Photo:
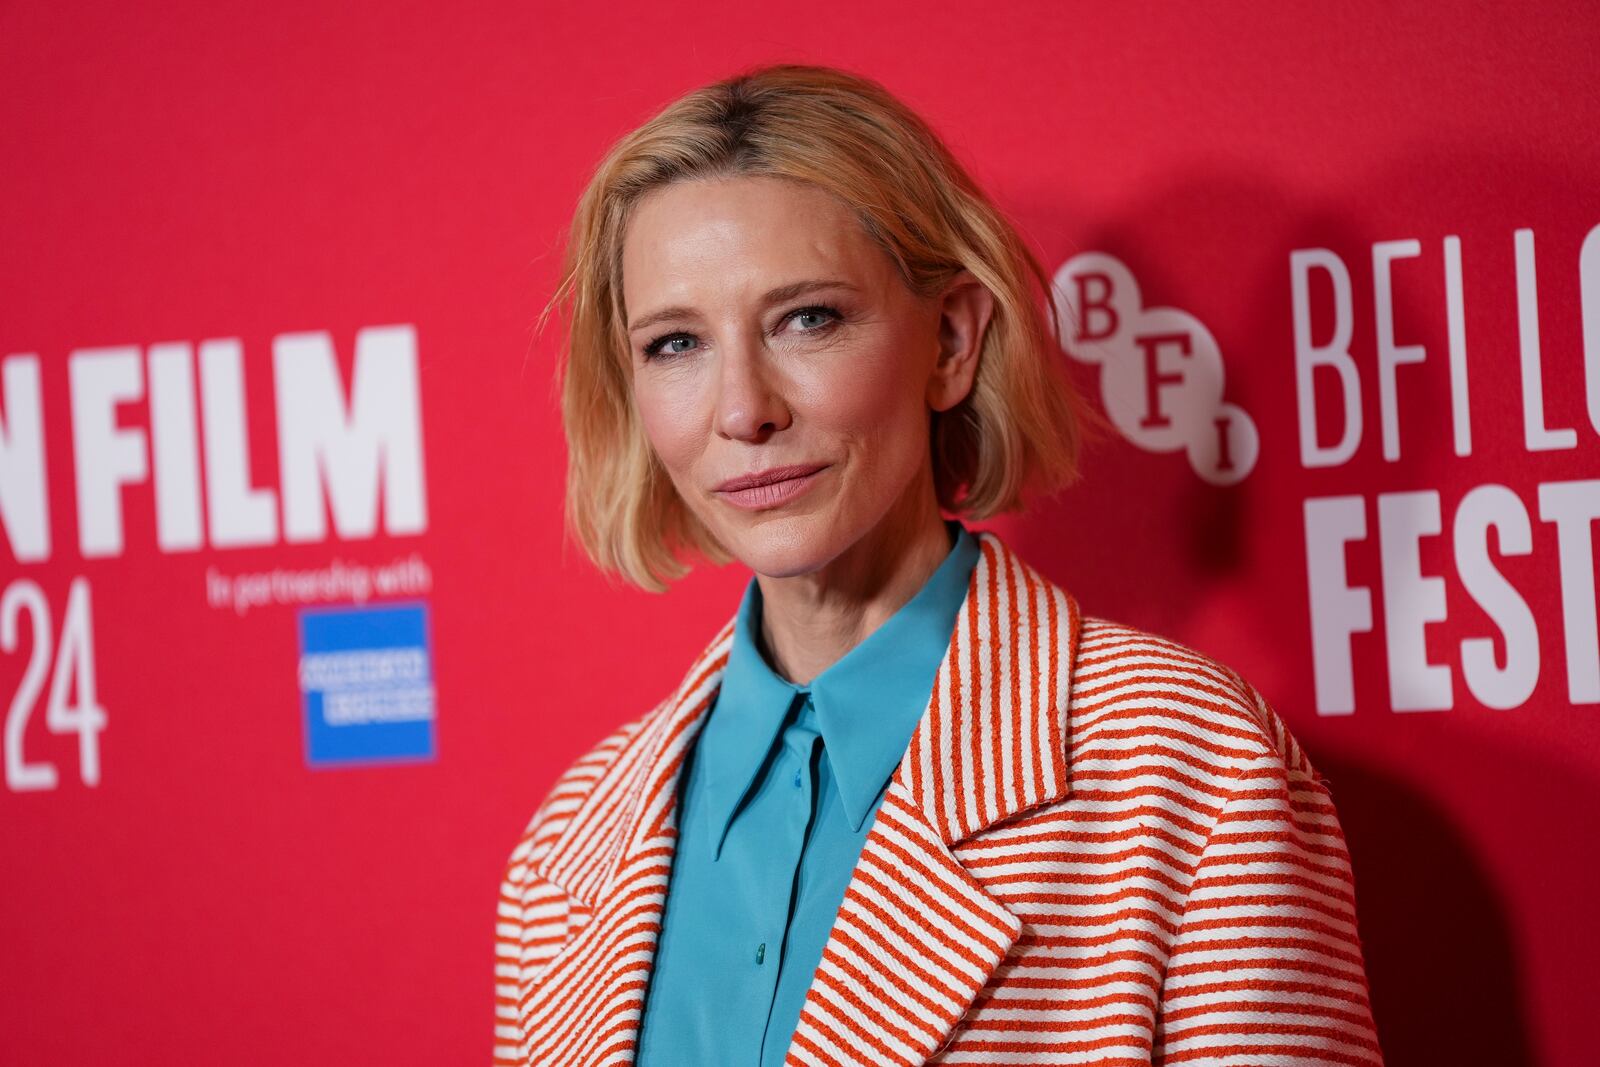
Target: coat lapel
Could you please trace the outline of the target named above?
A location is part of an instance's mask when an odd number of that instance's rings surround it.
[[[979,532],[980,553],[930,697],[867,837],[800,1014],[787,1064],[922,1065],[944,1045],[1021,933],[1022,921],[963,864],[954,847],[986,827],[1068,795],[1065,706],[1080,624],[1076,600],[1026,565],[995,533]],[[567,892],[576,930],[550,961],[521,1011],[532,1062],[583,1065],[632,1062],[667,891],[677,833],[676,796],[679,772],[719,688],[734,634],[731,618],[696,660],[671,697],[653,710],[596,781],[537,867],[537,875]]]
[[[1028,567],[993,533],[980,534],[981,553],[929,701],[867,838],[801,1012],[787,1064],[921,1065],[943,1046],[1020,934],[1023,922],[960,861],[953,847],[991,825],[1068,795],[1065,700],[1080,622],[1075,600]]]

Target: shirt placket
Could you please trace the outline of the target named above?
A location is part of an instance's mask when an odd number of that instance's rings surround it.
[[[784,728],[782,763],[775,771],[792,801],[786,805],[784,848],[780,859],[788,876],[788,891],[774,901],[775,907],[767,926],[768,933],[763,945],[757,948],[766,983],[767,1015],[758,1062],[767,1063],[768,1030],[776,997],[780,967],[796,900],[801,862],[815,815],[816,803],[816,755],[822,741],[810,695],[808,691],[796,698],[801,707],[793,722]],[[786,1047],[775,1057],[781,1062]]]

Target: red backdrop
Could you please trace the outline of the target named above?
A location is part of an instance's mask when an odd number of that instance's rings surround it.
[[[827,61],[875,75],[931,119],[1081,302],[1083,333],[1063,340],[1072,375],[1126,431],[1089,455],[1086,483],[1031,515],[991,524],[1095,613],[1165,633],[1230,663],[1263,689],[1330,780],[1352,851],[1377,1019],[1389,1063],[1588,1063],[1597,866],[1592,854],[1600,764],[1594,565],[1600,490],[1600,118],[1594,5],[1096,5],[919,3],[303,6],[10,4],[0,9],[0,293],[0,697],[8,708],[0,812],[0,1061],[7,1063],[483,1063],[490,1053],[494,898],[507,852],[556,773],[604,732],[655,703],[735,606],[746,571],[702,569],[664,598],[611,587],[559,538],[564,447],[550,387],[556,337],[533,335],[575,196],[606,146],[679,92],[761,60]],[[331,764],[317,754],[302,686],[356,663],[405,673],[426,710],[411,758]],[[364,597],[426,623],[385,659],[339,659],[306,620]]]

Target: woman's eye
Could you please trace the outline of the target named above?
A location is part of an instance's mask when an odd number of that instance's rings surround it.
[[[804,327],[803,332],[813,332],[822,327],[829,325],[831,321],[842,317],[835,309],[825,306],[812,306],[798,309],[790,313],[790,317],[794,319]]]
[[[646,345],[643,351],[646,360],[661,355],[677,355],[688,349],[670,347],[680,341],[693,342],[693,337],[687,334],[677,333],[662,336]]]

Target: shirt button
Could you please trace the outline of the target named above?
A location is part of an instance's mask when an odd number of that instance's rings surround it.
[[[793,782],[795,788],[801,788],[802,784],[801,773],[797,768]]]

